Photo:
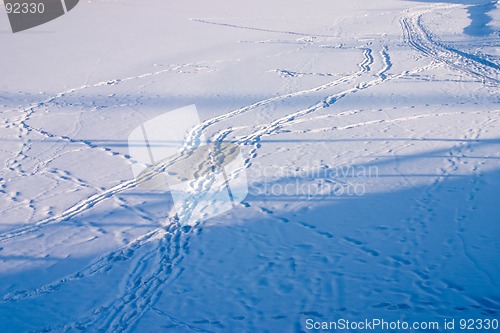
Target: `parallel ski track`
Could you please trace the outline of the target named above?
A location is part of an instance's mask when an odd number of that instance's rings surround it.
[[[404,41],[413,48],[425,56],[434,60],[445,64],[452,69],[469,75],[485,83],[490,84],[497,88],[500,83],[500,66],[487,60],[475,56],[455,49],[435,41],[432,36],[422,23],[422,16],[437,9],[443,9],[457,7],[454,5],[436,6],[430,9],[417,11],[406,16],[400,20],[403,31]]]

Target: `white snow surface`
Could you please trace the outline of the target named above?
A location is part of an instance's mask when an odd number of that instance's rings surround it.
[[[315,1],[232,1],[95,0],[81,1],[75,9],[58,19],[22,33],[11,34],[4,8],[0,6],[0,162],[0,332],[307,332],[306,320],[366,319],[443,321],[452,318],[499,318],[500,306],[500,201],[500,7],[490,11],[489,34],[470,35],[463,31],[476,20],[467,13],[471,7],[488,1],[321,0]],[[193,226],[181,227],[176,220],[169,192],[151,191],[138,186],[133,174],[126,140],[133,129],[160,114],[196,103],[203,124],[190,134],[237,143],[241,148],[249,184],[249,196],[233,210]],[[343,190],[318,193],[318,188]]]

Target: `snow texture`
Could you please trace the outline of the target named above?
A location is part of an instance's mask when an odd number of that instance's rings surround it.
[[[500,4],[495,1],[378,0],[374,1],[230,1],[92,0],[79,3],[70,13],[38,27],[12,35],[3,7],[0,7],[1,54],[0,71],[0,332],[306,332],[306,320],[329,321],[338,319],[433,320],[468,318],[499,318],[500,306],[500,203]],[[169,190],[148,190],[134,178],[127,140],[134,129],[157,116],[195,103],[201,122],[189,131],[182,148],[188,148],[204,140],[238,144],[248,182],[249,196],[230,211],[193,225],[181,225]],[[202,181],[200,191],[208,190]]]

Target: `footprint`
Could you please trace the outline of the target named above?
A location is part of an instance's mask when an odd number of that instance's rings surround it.
[[[286,318],[288,317],[285,315],[276,315],[278,316],[273,316],[272,319],[277,320],[287,319]]]
[[[363,245],[364,244],[360,241],[349,237],[344,237],[344,240],[349,243],[357,246]]]
[[[324,315],[316,311],[305,311],[300,313],[302,314],[302,315],[314,317],[319,318],[324,318]]]
[[[272,215],[273,213],[274,212],[264,207],[261,207],[261,211],[267,214],[268,214]]]
[[[392,256],[391,258],[396,262],[400,264],[407,265],[407,266],[412,264],[411,263],[411,262],[401,257],[397,256]]]

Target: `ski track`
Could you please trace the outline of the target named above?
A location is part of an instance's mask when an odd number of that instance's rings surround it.
[[[320,34],[311,34],[299,32],[279,30],[275,30],[262,28],[243,26],[225,23],[220,23],[206,20],[202,19],[191,18],[190,20],[194,22],[204,23],[205,24],[216,25],[224,27],[242,29],[256,31],[268,32],[273,33],[286,34],[302,36],[309,37],[320,37],[335,38],[336,36]]]
[[[291,131],[287,133],[295,133],[299,134],[310,133],[316,133],[333,131],[333,130],[337,131],[348,130],[364,126],[368,126],[376,124],[382,124],[405,123],[409,121],[415,120],[419,120],[429,118],[444,117],[456,115],[463,113],[460,111],[456,112],[448,112],[436,114],[424,114],[420,115],[410,116],[388,119],[376,119],[368,121],[356,123],[351,124],[339,127],[327,127],[307,130]],[[480,115],[484,112],[477,111],[479,112],[471,112],[470,114]],[[500,111],[491,111],[494,113],[500,112]],[[287,124],[287,126],[291,126],[294,124]]]
[[[132,259],[145,245],[157,240],[158,244],[141,256],[126,279],[124,292],[115,304],[107,306],[76,323],[67,325],[63,328],[95,328],[101,331],[116,331],[125,332],[131,330],[144,313],[150,309],[162,311],[153,307],[161,293],[160,288],[183,272],[176,268],[189,252],[190,237],[196,232],[201,232],[201,227],[195,226],[186,232],[174,219],[170,218],[166,227],[158,228],[117,250],[110,252],[76,273],[31,291],[17,291],[4,296],[1,302],[9,302],[36,297],[59,290],[62,286],[97,274],[112,269],[114,263]],[[428,11],[420,11],[401,19],[405,41],[410,46],[432,60],[432,64],[396,75],[386,74],[393,67],[386,45],[380,52],[383,65],[376,78],[334,94],[329,95],[310,107],[282,117],[265,126],[260,126],[252,133],[235,139],[237,143],[255,145],[244,165],[248,168],[251,164],[251,160],[256,158],[263,137],[277,134],[284,127],[301,122],[303,117],[332,105],[340,99],[388,81],[424,71],[437,66],[436,62],[443,63],[454,69],[493,84],[498,84],[498,66],[433,41],[430,35],[421,24],[421,16]],[[212,118],[191,130],[184,147],[188,150],[199,145],[203,131],[214,124],[228,120],[238,115],[287,99],[325,90],[349,83],[362,76],[369,74],[374,63],[373,50],[365,47],[363,51],[364,59],[359,65],[360,71],[314,88],[272,97]],[[68,220],[125,191],[134,188],[141,181],[129,180],[86,198],[58,215],[44,219],[34,224],[0,234],[0,242],[38,231],[44,226]],[[8,125],[18,126],[20,139],[33,132],[48,138],[79,144],[92,149],[98,148],[90,142],[57,135],[30,126],[26,123],[35,111],[68,94],[82,90],[160,74],[193,65],[188,64],[169,69],[123,79],[101,82],[94,85],[86,85],[65,91],[21,110],[24,116]],[[444,180],[457,170],[457,162],[463,155],[463,149],[471,149],[466,142],[452,148],[446,166],[414,208],[414,212],[408,220],[408,235],[425,234],[426,224],[433,218],[428,214],[434,193],[439,190]],[[307,36],[332,37],[328,36],[247,27],[213,22],[197,19],[191,19],[198,22],[242,29]],[[403,122],[430,116],[422,115],[386,120],[375,120],[347,126],[338,130],[384,122]],[[19,161],[27,157],[24,153],[29,144],[24,141],[22,150],[9,163],[9,167],[24,176]],[[420,239],[415,238],[404,242],[407,247],[405,253],[413,252]],[[233,133],[234,128],[220,131],[215,140],[224,140]],[[75,177],[65,174],[73,183],[86,187],[90,185]],[[198,183],[202,192],[210,187],[210,183]],[[479,138],[480,130],[467,138],[474,141]],[[152,175],[165,169],[164,165],[152,170]],[[188,211],[196,206],[196,202],[184,208]],[[408,257],[399,261],[412,263],[412,259]],[[286,71],[287,74],[315,74],[311,73],[298,73]],[[333,236],[323,231],[322,235],[328,237]],[[415,232],[415,228],[422,228],[423,232]],[[40,164],[36,170],[43,169],[44,164]],[[142,217],[147,219],[147,214],[142,212]],[[290,221],[277,217],[282,222]],[[195,328],[185,324],[190,330]]]
[[[403,17],[400,21],[403,30],[404,42],[425,56],[434,60],[445,64],[452,69],[466,74],[480,80],[484,83],[490,84],[494,87],[498,87],[500,83],[500,66],[488,61],[444,45],[441,43],[435,42],[431,35],[422,24],[422,16],[437,9],[446,9],[460,7],[459,5],[438,5],[426,10],[420,10]]]
[[[381,79],[385,80],[387,77],[386,73],[392,68],[392,64],[389,53],[388,52],[388,47],[384,46],[382,50],[380,51],[380,55],[384,65],[382,69],[377,74]]]

